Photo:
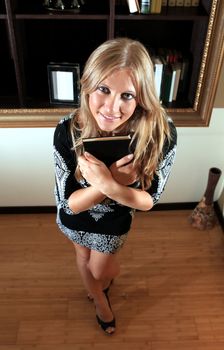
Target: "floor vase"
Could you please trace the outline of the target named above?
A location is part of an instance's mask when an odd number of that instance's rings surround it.
[[[196,207],[195,208],[190,216],[189,220],[192,226],[196,228],[201,230],[212,229],[214,226],[216,222],[216,215],[214,209],[214,202],[213,204],[214,193],[218,182],[221,175],[221,171],[219,168],[213,167],[209,169],[208,178],[206,189],[203,197]]]

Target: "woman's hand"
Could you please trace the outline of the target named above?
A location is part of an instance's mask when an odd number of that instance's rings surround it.
[[[111,185],[109,184],[114,181],[114,180],[110,171],[104,163],[96,158],[92,155],[85,151],[84,155],[83,155],[78,158],[78,162],[81,173],[88,183],[100,191],[103,192],[104,188]]]
[[[111,173],[115,181],[122,185],[123,185],[127,186],[132,184],[136,181],[138,177],[137,170],[133,165],[133,153],[122,158],[111,165],[110,168]]]
[[[95,191],[95,189],[107,197],[123,205],[140,210],[150,210],[153,204],[152,197],[145,191],[129,187],[127,186],[137,180],[137,171],[134,167],[131,161],[133,159],[133,155],[124,157],[113,164],[109,168],[102,162],[93,156],[86,152],[78,158],[78,161],[81,173],[91,186],[87,188]],[[88,202],[88,207],[85,203],[85,207],[89,208],[90,206]]]

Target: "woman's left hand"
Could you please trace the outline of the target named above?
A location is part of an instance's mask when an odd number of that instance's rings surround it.
[[[127,186],[132,184],[136,181],[138,177],[138,173],[133,163],[133,154],[130,154],[113,163],[110,167],[110,171],[111,171],[113,177],[119,184]]]
[[[102,190],[104,186],[109,186],[109,182],[114,180],[113,179],[113,178],[110,171],[104,163],[96,158],[92,155],[87,152],[86,151],[83,155],[78,158],[78,162],[80,169],[81,173],[88,183],[100,191]]]

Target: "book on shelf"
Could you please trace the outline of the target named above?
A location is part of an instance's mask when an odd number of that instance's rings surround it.
[[[157,95],[160,100],[161,91],[161,87],[163,72],[163,63],[159,56],[152,56],[152,60],[154,67],[154,68],[155,86]]]
[[[176,0],[176,6],[179,7],[184,6],[184,0]]]
[[[179,62],[175,62],[170,65],[172,74],[171,84],[170,87],[169,98],[168,102],[171,102],[176,101],[178,88],[179,86],[180,77],[181,69],[181,63]]]
[[[176,5],[176,0],[168,0],[168,6],[173,7],[177,6]]]
[[[164,58],[163,59],[162,57],[164,66],[163,69],[163,73],[161,85],[161,91],[160,98],[163,104],[164,103],[168,103],[170,99],[170,92],[172,81],[172,77],[173,73],[170,64],[167,62],[166,62]]]
[[[160,48],[158,51],[160,59],[163,65],[161,81],[160,90],[160,100],[164,103],[170,103],[177,100],[179,98],[183,98],[186,93],[189,69],[189,59],[176,50],[172,50]]]
[[[138,0],[127,0],[127,3],[129,8],[129,12],[131,13],[135,13],[139,12],[138,13],[140,12],[140,8]]]
[[[149,52],[153,65],[154,69],[155,87],[157,95],[160,101],[165,104],[174,102],[173,101],[186,99],[189,81],[190,61],[190,57],[178,50],[173,49],[161,48],[155,49],[150,47]]]
[[[162,0],[151,0],[151,2],[150,13],[155,14],[157,14],[161,12],[162,6]]]
[[[184,0],[184,6],[186,7],[190,7],[191,5],[191,0]]]
[[[131,139],[131,135],[126,135],[124,136],[113,136],[90,138],[85,138],[81,141],[83,141],[84,151],[88,152],[98,159],[104,162],[108,166],[109,166],[116,161],[127,155],[131,153],[130,144]]]
[[[199,6],[199,4],[200,0],[168,0],[166,1],[168,6],[173,7],[183,7],[181,6],[190,7],[195,7]],[[162,0],[162,6],[166,6],[165,5]],[[157,2],[156,0],[154,1]]]
[[[150,12],[151,4],[151,0],[141,0],[141,4],[140,13],[143,14],[149,14]]]
[[[191,6],[196,7],[200,6],[199,5],[199,0],[191,0]]]
[[[173,101],[173,97],[174,87],[176,76],[176,70],[173,69],[171,65],[171,80],[169,94],[168,102],[172,102]]]
[[[175,72],[174,83],[171,99],[171,101],[169,102],[176,101],[177,97],[177,93],[179,85],[181,70],[181,63],[179,62],[177,62],[173,64],[172,67],[173,72]]]

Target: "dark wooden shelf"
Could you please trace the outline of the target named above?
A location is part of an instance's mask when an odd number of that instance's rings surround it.
[[[146,21],[144,20],[151,21],[196,21],[200,21],[204,19],[206,20],[208,17],[203,15],[199,16],[199,15],[188,14],[190,15],[181,14],[177,15],[175,14],[171,14],[167,15],[165,14],[151,15],[153,14],[146,15],[140,14],[136,15],[126,14],[116,14],[115,17],[116,20],[121,20],[123,19],[133,21]]]
[[[49,14],[43,13],[45,14],[16,14],[15,17],[17,19],[26,19],[31,20],[29,19],[36,20],[70,20],[68,19],[75,20],[107,20],[109,19],[109,15],[103,14],[79,14],[73,13],[75,14],[69,13],[62,13],[64,14],[56,13],[47,13]]]
[[[163,6],[161,13],[157,14],[143,14],[139,13],[131,14],[126,9],[120,10],[122,11],[117,10],[115,14],[115,18],[118,19],[126,19],[124,18],[131,20],[165,20],[201,20],[202,17],[208,17],[208,15],[204,9],[200,7],[199,8],[195,7],[168,7],[164,8]]]

